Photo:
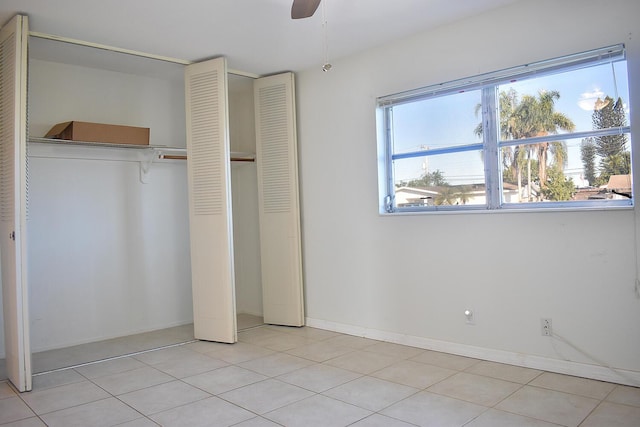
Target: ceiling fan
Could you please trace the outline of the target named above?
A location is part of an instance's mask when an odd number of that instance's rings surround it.
[[[299,19],[311,17],[317,9],[319,5],[321,0],[293,0],[291,12],[291,19]]]

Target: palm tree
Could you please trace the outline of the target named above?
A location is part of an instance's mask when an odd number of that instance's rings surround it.
[[[513,89],[499,92],[499,101],[500,136],[502,140],[520,139],[518,117],[515,113],[520,103],[517,92]],[[522,170],[529,153],[524,146],[509,146],[501,148],[502,156],[503,174],[508,174],[512,180],[517,180],[519,201],[521,201],[522,189]],[[475,135],[482,138],[483,130],[482,123],[479,123],[474,130]],[[475,110],[476,117],[482,108],[482,104],[477,104]]]
[[[537,96],[529,95],[524,95],[519,100],[517,92],[513,89],[499,93],[500,121],[500,132],[502,140],[515,140],[555,134],[560,130],[572,131],[576,126],[565,114],[555,111],[555,102],[560,96],[559,91],[550,91],[540,90]],[[546,185],[549,152],[553,155],[554,163],[562,169],[566,163],[566,146],[561,142],[554,141],[535,144],[502,147],[504,171],[517,178],[519,198],[522,193],[522,172],[526,165],[530,201],[532,180],[531,165],[535,157],[538,161],[538,176],[541,188]],[[473,130],[476,135],[482,136],[482,123]],[[475,106],[477,114],[481,106]]]
[[[463,185],[458,188],[457,194],[456,192],[455,196],[456,198],[459,202],[460,203],[464,205],[472,198],[471,189],[469,186]]]
[[[573,131],[575,127],[574,123],[565,114],[555,111],[555,101],[561,97],[558,91],[540,91],[537,101],[537,107],[539,110],[536,115],[536,119],[538,122],[538,128],[536,136],[544,136],[558,133],[558,130]],[[545,188],[547,181],[547,158],[550,150],[554,158],[554,164],[562,170],[566,164],[567,151],[565,144],[557,141],[537,144],[536,148],[537,152],[540,184],[541,188]]]
[[[447,184],[439,188],[439,193],[435,199],[435,205],[453,205],[457,195],[453,187]]]

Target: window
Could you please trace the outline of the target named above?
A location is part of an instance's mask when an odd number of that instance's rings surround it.
[[[380,213],[425,211],[616,207],[633,205],[631,170],[631,143],[628,100],[628,82],[624,46],[619,45],[383,97],[378,99],[378,122],[380,170]]]

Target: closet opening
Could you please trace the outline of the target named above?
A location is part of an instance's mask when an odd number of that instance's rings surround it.
[[[174,62],[33,34],[29,38],[27,123],[28,203],[26,241],[28,265],[28,320],[31,363],[27,375],[42,373],[191,342],[195,339],[191,244],[188,177],[185,72],[186,62]],[[257,79],[252,74],[228,71],[223,57],[217,60],[229,74],[215,97],[229,103],[222,129],[229,138],[224,140],[232,159],[227,182],[233,190],[223,209],[230,209],[232,281],[233,314],[223,321],[237,332],[264,323],[298,326],[304,325],[295,136],[295,111],[292,73]],[[49,140],[42,138],[55,124],[74,120],[150,128],[150,146],[103,145]],[[277,133],[264,133],[264,124],[278,122]],[[288,179],[273,181],[273,175]],[[235,342],[213,337],[214,341]],[[6,376],[0,364],[0,377]]]
[[[184,65],[39,37],[29,38],[28,136],[29,187],[29,211],[30,319],[33,373],[36,374],[194,341],[189,239],[189,225],[184,102]],[[232,156],[232,177],[237,326],[239,331],[262,325],[262,302],[253,98],[253,77],[229,73],[229,127]],[[150,145],[170,148],[158,155],[145,149],[49,144],[41,139],[54,124],[73,120],[150,127]],[[141,177],[142,163],[153,161],[144,183]],[[0,378],[5,376],[0,365]]]
[[[234,161],[233,159],[243,155],[256,152],[255,120],[253,78],[229,74],[228,81],[229,126],[231,156],[231,182],[234,262],[237,327],[238,332],[263,324],[263,306],[260,255],[260,242],[257,167],[255,162]]]
[[[191,341],[193,337],[186,161],[151,158],[153,152],[143,147],[117,147],[47,143],[41,139],[53,125],[73,120],[150,128],[150,145],[186,150],[183,65],[31,36],[29,40],[28,130],[27,156],[29,165],[28,224],[29,299],[32,366],[35,374]],[[146,167],[149,173],[143,180],[142,172]]]

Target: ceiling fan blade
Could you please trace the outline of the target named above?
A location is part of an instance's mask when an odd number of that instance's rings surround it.
[[[299,19],[311,17],[317,9],[319,5],[321,0],[294,0],[291,11],[291,19]]]

